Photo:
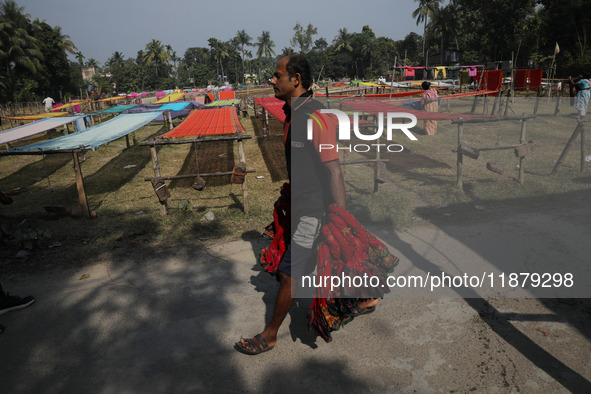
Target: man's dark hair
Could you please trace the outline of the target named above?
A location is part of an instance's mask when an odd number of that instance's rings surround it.
[[[429,82],[425,81],[421,84],[421,85],[424,90],[428,90],[430,88],[431,84]]]
[[[302,85],[307,91],[310,87],[311,83],[311,73],[309,64],[307,60],[304,56],[297,54],[288,56],[288,61],[286,65],[286,69],[289,75],[290,80],[298,72],[301,76]]]

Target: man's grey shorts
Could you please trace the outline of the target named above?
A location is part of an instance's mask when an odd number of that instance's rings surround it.
[[[279,271],[293,278],[296,278],[313,272],[316,266],[316,262],[314,256],[313,249],[316,240],[320,232],[320,221],[318,217],[302,216],[298,222],[290,243],[278,267]]]

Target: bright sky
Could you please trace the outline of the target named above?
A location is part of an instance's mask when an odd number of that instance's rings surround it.
[[[123,0],[15,0],[33,19],[45,20],[50,26],[61,26],[63,34],[67,35],[87,59],[94,58],[102,65],[116,51],[122,52],[125,58],[135,58],[139,50],[143,50],[148,42],[155,39],[172,46],[178,57],[183,57],[185,50],[190,47],[208,47],[207,39],[211,37],[226,41],[234,37],[237,31],[244,29],[255,41],[263,30],[268,30],[276,46],[275,51],[278,55],[284,47],[290,46],[289,42],[293,35],[293,28],[298,21],[305,27],[310,23],[319,29],[314,39],[324,37],[330,45],[341,27],[351,32],[360,32],[364,25],[369,25],[377,36],[385,36],[399,41],[412,31],[422,34],[423,26],[417,26],[410,13],[419,5],[413,0],[374,0],[370,1],[334,0],[302,0],[289,3],[275,0]],[[254,55],[257,49],[250,48]]]

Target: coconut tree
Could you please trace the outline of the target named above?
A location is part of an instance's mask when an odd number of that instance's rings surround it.
[[[244,82],[245,66],[245,47],[248,46],[252,46],[252,37],[248,35],[244,29],[237,31],[237,32],[234,39],[241,49],[242,64],[242,68],[243,80]]]
[[[158,76],[158,66],[164,64],[168,62],[170,57],[169,53],[166,51],[160,40],[152,39],[146,46],[143,55],[143,60],[148,67],[154,62],[156,73],[157,78]]]
[[[270,31],[262,31],[262,35],[257,38],[257,44],[256,42],[257,50],[257,56],[259,59],[263,57],[267,59],[272,56],[275,56],[275,53],[273,49],[275,47],[275,43],[270,39]]]
[[[418,7],[413,12],[411,17],[416,18],[416,22],[417,26],[422,22],[424,23],[423,44],[422,53],[423,51],[423,60],[426,67],[427,65],[425,63],[426,55],[425,51],[426,37],[426,30],[429,18],[433,13],[435,9],[438,9],[440,4],[444,0],[414,0],[419,3]]]
[[[427,30],[431,33],[439,35],[440,41],[439,48],[440,46],[440,62],[442,66],[444,62],[444,55],[445,49],[444,40],[446,37],[450,37],[456,38],[457,32],[457,23],[455,23],[455,11],[449,4],[448,6],[435,9],[431,16],[431,22],[430,22]]]
[[[112,54],[112,56],[106,61],[106,66],[110,68],[118,68],[123,67],[124,63],[124,56],[121,52],[117,51]]]
[[[75,56],[77,60],[80,65],[81,68],[84,67],[84,62],[85,56],[82,54],[83,53],[79,51],[75,53]]]
[[[223,60],[228,57],[229,57],[229,53],[225,43],[218,40],[214,38],[208,38],[208,42],[211,49],[213,58],[216,60],[216,64],[219,63],[222,77],[222,82],[225,77],[224,73],[223,64]]]
[[[16,84],[19,70],[25,70],[34,75],[43,69],[42,63],[43,55],[40,49],[38,40],[31,35],[32,28],[29,15],[23,13],[24,8],[19,6],[13,1],[5,1],[0,7],[0,74],[4,75],[4,79],[7,93],[13,92]]]
[[[339,29],[337,36],[334,38],[333,43],[337,52],[352,52],[353,48],[351,44],[351,41],[354,35],[354,34],[348,32],[346,28],[341,28],[343,29]]]

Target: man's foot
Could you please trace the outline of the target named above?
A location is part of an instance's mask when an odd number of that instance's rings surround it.
[[[2,191],[0,191],[0,203],[2,203],[4,205],[8,205],[12,204],[13,200],[13,199]]]
[[[29,296],[23,298],[6,293],[5,297],[0,299],[0,315],[11,311],[25,308],[31,305],[35,301],[35,297]]]
[[[262,336],[260,333],[251,339],[247,339],[241,338],[240,341],[235,343],[235,349],[240,352],[249,355],[256,355],[273,349],[275,344],[269,345]]]
[[[357,316],[371,313],[375,311],[376,307],[379,302],[379,299],[375,298],[371,299],[369,299],[359,302],[355,307],[354,316]]]

